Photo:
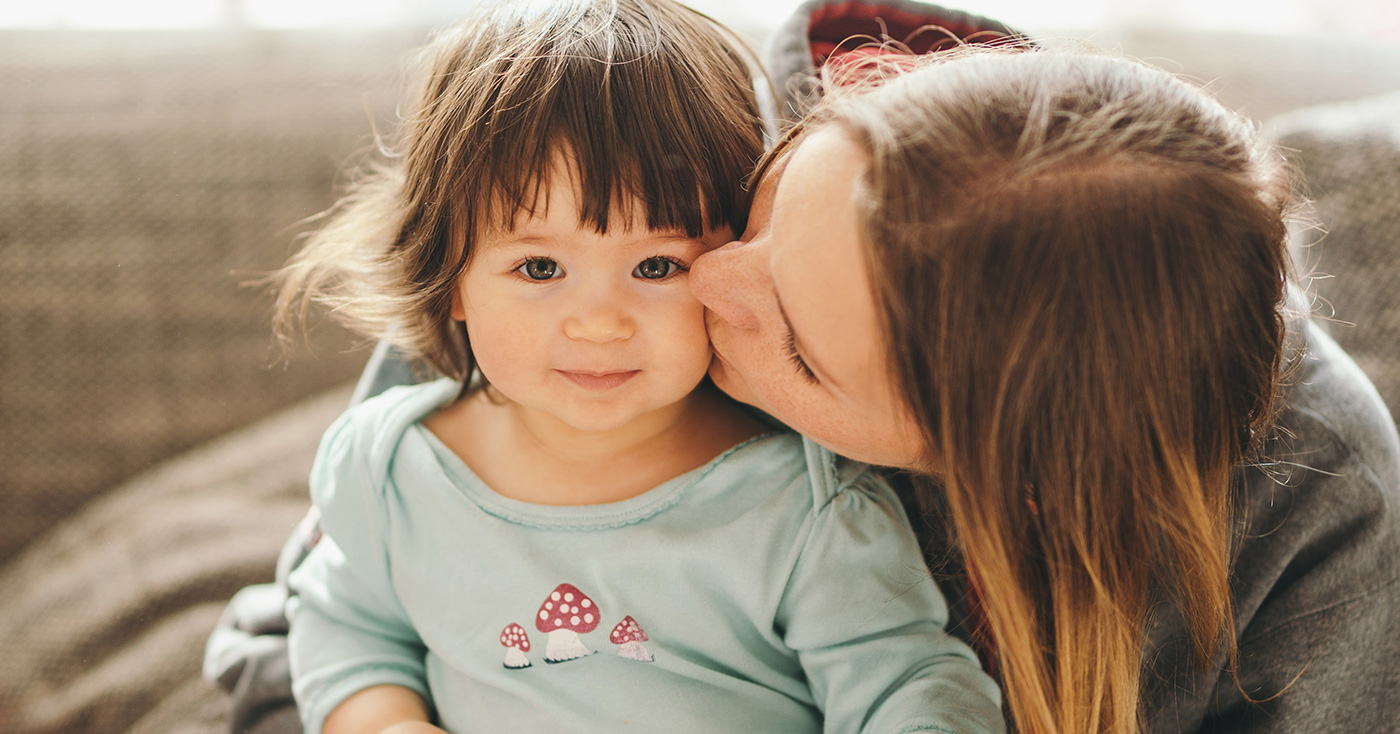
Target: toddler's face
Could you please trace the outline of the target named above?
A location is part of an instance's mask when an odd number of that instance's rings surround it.
[[[578,430],[605,431],[622,428],[636,420],[668,416],[705,376],[711,357],[702,308],[687,284],[689,267],[697,256],[729,240],[728,229],[714,231],[699,239],[687,238],[684,233],[648,229],[640,205],[629,223],[614,212],[606,235],[581,222],[575,182],[568,175],[552,175],[533,215],[519,215],[513,231],[490,232],[478,240],[471,263],[458,282],[453,304],[453,317],[464,321],[479,368],[494,387],[533,417],[557,420]]]

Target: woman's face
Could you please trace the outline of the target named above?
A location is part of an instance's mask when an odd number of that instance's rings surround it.
[[[874,464],[923,469],[920,432],[889,376],[887,352],[870,286],[853,200],[854,185],[867,166],[865,153],[843,132],[830,128],[812,134],[789,155],[785,167],[771,169],[757,189],[748,227],[741,240],[699,257],[692,266],[689,285],[707,309],[707,325],[715,356],[709,371],[716,384],[733,397],[760,409],[837,453]]]

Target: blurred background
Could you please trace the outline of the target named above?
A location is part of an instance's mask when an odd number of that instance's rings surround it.
[[[1005,21],[1023,30],[1040,33],[1070,29],[1104,31],[1143,26],[1204,30],[1247,30],[1254,33],[1336,33],[1394,39],[1400,31],[1400,6],[1390,0],[1156,0],[1147,3],[1123,0],[986,0],[957,8]],[[100,0],[50,0],[45,3],[10,3],[0,9],[0,27],[120,29],[187,29],[237,26],[265,28],[381,27],[388,24],[430,25],[452,20],[470,0],[126,0],[120,3]],[[801,0],[693,0],[687,3],[729,24],[762,32],[788,18]]]
[[[342,408],[368,352],[363,344],[323,319],[315,321],[306,342],[284,355],[270,336],[270,297],[253,282],[281,265],[314,215],[330,205],[350,161],[373,145],[373,130],[392,131],[405,63],[430,28],[456,18],[470,0],[0,0],[0,683],[0,730],[11,732],[217,731],[223,700],[197,678],[201,644],[229,595],[245,584],[270,579],[277,548],[307,507],[304,479],[319,434]],[[1400,89],[1400,3],[1388,0],[983,0],[951,7],[994,18],[1042,39],[1079,39],[1163,66],[1209,87],[1226,104],[1258,120],[1296,127],[1320,106],[1379,98]],[[1393,403],[1400,398],[1400,379],[1390,380],[1391,361],[1362,344],[1400,337],[1400,325],[1373,316],[1392,308],[1390,280],[1365,281],[1379,266],[1375,250],[1351,256],[1339,249],[1332,262],[1358,273],[1326,296],[1339,321],[1358,322],[1339,335]],[[692,0],[692,4],[735,28],[756,46],[799,5],[795,0]],[[1360,238],[1383,239],[1400,230],[1400,205],[1379,216]],[[1400,171],[1400,159],[1371,151],[1349,163]],[[1323,222],[1349,212],[1318,196]]]

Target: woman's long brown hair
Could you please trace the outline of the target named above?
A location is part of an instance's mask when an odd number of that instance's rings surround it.
[[[1234,658],[1229,582],[1240,470],[1271,420],[1286,338],[1282,304],[1288,277],[1284,215],[1291,193],[1273,154],[1256,142],[1253,129],[1194,88],[1156,70],[1118,58],[1041,52],[970,52],[899,75],[869,91],[835,96],[808,126],[839,125],[869,153],[869,167],[855,195],[895,379],[925,432],[929,473],[919,490],[945,503],[970,577],[979,586],[1014,728],[1022,732],[1138,732],[1144,635],[1154,601],[1173,603],[1187,621],[1196,665],[1206,666],[1222,647]]]

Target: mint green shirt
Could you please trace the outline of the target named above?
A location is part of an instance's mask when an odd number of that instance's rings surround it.
[[[626,501],[592,506],[541,506],[511,500],[495,493],[418,421],[458,393],[457,383],[443,380],[395,389],[351,409],[325,434],[310,482],[325,534],[290,580],[297,595],[289,606],[293,686],[308,734],[317,734],[326,715],[348,696],[371,685],[398,684],[422,693],[449,732],[775,732],[1002,732],[999,692],[970,649],[944,631],[947,612],[895,495],[875,473],[785,431],[751,439],[698,468]]]

